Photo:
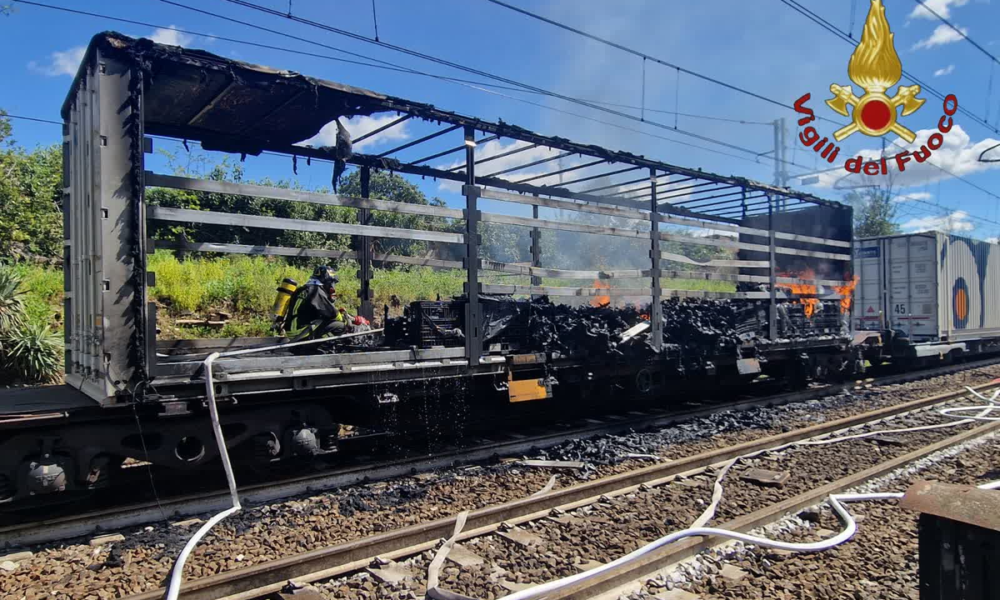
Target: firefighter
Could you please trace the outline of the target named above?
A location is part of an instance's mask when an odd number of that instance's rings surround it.
[[[336,307],[336,285],[340,281],[331,267],[324,265],[316,268],[306,284],[296,289],[291,298],[284,323],[284,331],[296,332],[291,341],[295,342],[328,337],[334,337],[358,330],[364,330],[368,325],[367,320],[361,317],[350,317],[343,307]]]

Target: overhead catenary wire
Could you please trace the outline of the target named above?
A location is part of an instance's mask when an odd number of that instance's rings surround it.
[[[637,116],[626,113],[579,98],[556,92],[441,58],[413,50],[403,46],[375,40],[369,37],[298,16],[290,16],[266,7],[244,0],[224,0],[230,3],[276,17],[286,19],[353,39],[376,45],[381,47],[504,83],[528,91],[555,98],[614,115],[626,119],[648,124],[652,126],[754,155],[754,151],[726,142],[651,120],[643,120]],[[179,3],[172,0],[158,0],[161,2],[229,20],[230,18]]]
[[[966,31],[959,28],[950,20],[939,13],[922,0],[913,0],[924,9],[950,28],[964,39],[989,58],[993,63],[1000,64],[1000,59],[991,53],[984,47],[969,36]]]
[[[665,60],[654,57],[626,46],[512,5],[500,0],[486,0],[492,3],[587,38],[607,45],[633,55],[642,57],[662,65],[676,69],[678,80],[681,72],[784,108],[794,110],[794,107],[763,95],[684,68]],[[854,45],[860,43],[851,36],[802,6],[793,0],[780,0],[786,4],[837,36]],[[943,167],[932,161],[924,161],[951,177],[956,179],[998,200],[1000,196]],[[905,75],[928,91],[941,99],[946,96],[904,71]],[[960,105],[959,110],[991,129],[1000,133],[1000,129],[996,129]],[[818,114],[817,119],[838,125],[843,124]],[[937,204],[925,202],[923,203],[947,211],[948,209]],[[906,149],[893,140],[894,147]],[[675,92],[680,93],[678,83]],[[806,166],[796,165],[808,169]]]
[[[778,0],[845,42],[857,46],[860,42],[823,17],[794,0]],[[904,77],[917,84],[925,91],[941,100],[945,99],[946,95],[903,68],[902,73]],[[978,115],[960,105],[958,110],[984,127],[996,133],[1000,133],[1000,129],[995,127]]]
[[[174,5],[256,29],[379,63],[347,59],[311,52],[174,27],[169,27],[180,33],[271,50],[408,74],[422,76],[465,86],[482,92],[495,94],[508,99],[533,105],[541,108],[666,141],[676,144],[750,162],[759,163],[759,161],[671,138],[631,128],[615,123],[578,114],[513,96],[499,94],[487,88],[533,93],[529,90],[487,82],[482,82],[425,72],[345,50],[319,42],[185,5],[169,2]],[[31,0],[12,0],[18,3],[80,15],[153,28],[166,28],[169,26],[48,4]],[[737,119],[680,113],[688,117],[722,121],[741,122]],[[593,100],[586,100],[597,104],[615,105],[615,103]],[[719,141],[708,136],[699,136],[712,144]],[[647,108],[647,111],[674,114],[674,111],[662,111]],[[685,135],[691,132],[678,128],[670,128]],[[618,105],[624,108],[639,110],[633,105]],[[752,150],[740,148],[750,155]]]
[[[221,36],[177,29],[179,32],[237,43],[356,64],[363,66],[382,68],[405,73],[420,75],[451,82],[505,98],[534,106],[662,140],[745,161],[759,163],[760,153],[756,153],[753,159],[685,142],[589,116],[565,110],[482,87],[486,86],[532,93],[531,90],[509,87],[488,83],[473,82],[456,78],[422,72],[385,61],[350,52],[325,44],[290,34],[167,0],[159,0],[168,4],[216,17],[257,29],[346,53],[350,55],[377,61],[384,64],[377,65],[284,48]],[[150,23],[51,5],[29,0],[14,0],[15,2],[82,15],[159,28],[165,26]],[[944,173],[999,200],[999,196],[931,161],[925,161]],[[947,208],[935,203],[924,201],[920,203],[948,212]],[[769,102],[788,108],[794,108],[775,100],[766,98]],[[840,125],[837,121],[824,117],[817,118]],[[706,136],[700,136],[713,144],[718,141]],[[793,162],[786,163],[805,169],[810,168]],[[662,126],[669,130],[684,132],[684,130]],[[679,76],[682,68],[675,65],[679,81]],[[752,153],[750,149],[738,148],[742,151]],[[970,218],[981,220],[978,216],[970,215]],[[718,82],[726,87],[735,87],[728,84]],[[904,148],[897,143],[893,142],[895,147]],[[764,157],[770,160],[779,160],[773,157]],[[675,118],[681,113],[674,111]],[[279,12],[278,16],[289,17]],[[363,36],[358,37],[372,42]],[[705,77],[692,72],[690,73],[701,77]],[[751,91],[750,95],[758,96]],[[679,86],[675,93],[679,94]]]

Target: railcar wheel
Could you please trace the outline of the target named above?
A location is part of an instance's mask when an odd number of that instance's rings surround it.
[[[634,386],[637,392],[644,395],[650,393],[653,388],[653,375],[649,369],[642,369],[635,375]]]

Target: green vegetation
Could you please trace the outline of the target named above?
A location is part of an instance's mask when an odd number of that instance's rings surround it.
[[[2,341],[7,368],[18,371],[20,378],[46,379],[51,357],[59,357],[57,334],[63,327],[62,223],[61,206],[61,149],[57,145],[26,150],[13,142],[11,126],[0,111],[0,219],[0,259],[14,265],[0,268],[0,331],[7,331]],[[315,265],[330,261],[340,274],[339,301],[351,312],[358,311],[358,266],[355,261],[175,252],[161,249],[148,257],[148,268],[157,275],[148,295],[157,305],[162,338],[270,336],[270,310],[277,284],[286,276],[304,284]],[[565,269],[648,269],[648,241],[544,230],[541,241],[544,266]],[[169,189],[148,189],[146,199],[150,205],[357,224],[358,214],[354,209],[229,194],[200,193]],[[153,222],[148,233],[155,240],[178,240],[338,250],[351,250],[351,236],[309,232]],[[376,308],[387,304],[394,315],[411,301],[454,297],[463,294],[463,271],[389,265],[375,269],[372,286]],[[181,157],[165,154],[172,171],[180,175],[289,188],[298,186],[294,181],[247,180],[241,164],[227,159],[214,165],[203,155],[191,154]],[[530,262],[528,228],[482,223],[483,255],[498,261],[523,264]],[[416,204],[443,206],[441,198],[429,198],[406,178],[387,172],[372,172],[370,184],[371,197]],[[453,232],[461,230],[461,221],[372,210],[372,225]],[[375,239],[374,252],[426,257],[433,252],[446,259],[461,260],[458,247],[411,240]],[[681,279],[664,282],[667,288],[733,291],[731,283]],[[705,260],[725,253],[717,248],[664,243],[663,249]],[[634,228],[632,221],[573,213],[559,216],[597,225]],[[486,284],[530,285],[530,278],[486,271],[480,278]],[[178,319],[207,318],[221,311],[229,316],[222,327],[177,326]],[[355,171],[342,177],[337,188],[342,195],[361,196],[360,172]],[[543,279],[542,286],[590,287],[592,280]],[[638,288],[648,286],[647,280],[608,280],[612,287]]]
[[[45,383],[59,380],[63,369],[63,343],[61,337],[51,331],[47,325],[29,322],[16,330],[3,341],[4,369],[13,374],[16,379],[28,383]]]
[[[62,256],[62,214],[58,203],[61,193],[62,159],[61,148],[57,145],[39,148],[31,152],[17,146],[10,136],[12,131],[8,121],[2,118],[5,113],[0,110],[0,225],[0,257],[19,259],[44,258]]]
[[[63,273],[61,269],[24,263],[14,265],[14,270],[20,279],[21,287],[24,291],[24,310],[28,322],[50,326],[53,330],[61,331],[63,327],[62,315],[63,309]]]
[[[25,299],[27,295],[22,285],[20,270],[8,265],[0,265],[0,374],[5,382],[13,380],[25,383],[43,383],[57,380],[61,376],[63,351],[61,337],[53,333],[45,322],[32,320],[27,313]]]
[[[854,206],[854,231],[856,237],[872,237],[899,234],[902,229],[895,221],[899,209],[891,190],[874,187],[858,191],[851,192],[845,196],[845,202]]]

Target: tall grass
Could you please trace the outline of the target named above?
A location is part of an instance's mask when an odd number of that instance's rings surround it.
[[[33,323],[47,325],[58,331],[63,329],[63,289],[64,285],[63,274],[61,270],[38,265],[18,264],[14,268],[21,280],[21,286],[24,291],[25,314],[28,322]]]
[[[285,278],[291,278],[303,285],[313,271],[311,267],[293,265],[281,257],[231,255],[223,256],[190,255],[180,260],[173,252],[160,250],[148,257],[148,269],[156,274],[155,285],[149,289],[149,298],[158,304],[163,337],[250,337],[270,335],[270,310],[278,283]],[[464,292],[465,273],[460,270],[436,270],[425,267],[374,268],[372,285],[373,301],[379,314],[383,305],[391,305],[393,314],[399,314],[397,306],[420,300],[456,297]],[[21,277],[26,320],[58,329],[62,327],[62,274],[60,270],[34,265],[18,265],[13,269]],[[355,261],[341,261],[335,265],[340,281],[338,285],[338,304],[356,313],[359,307],[357,271],[359,267]],[[221,328],[172,326],[173,321],[187,314],[206,316],[219,311],[231,313],[231,320]],[[732,283],[715,281],[664,279],[664,288],[717,291],[735,291]],[[531,278],[486,271],[480,274],[483,283],[528,286]],[[559,287],[591,287],[593,281],[544,278],[541,285]],[[648,287],[649,279],[607,281],[614,287],[637,288]]]

